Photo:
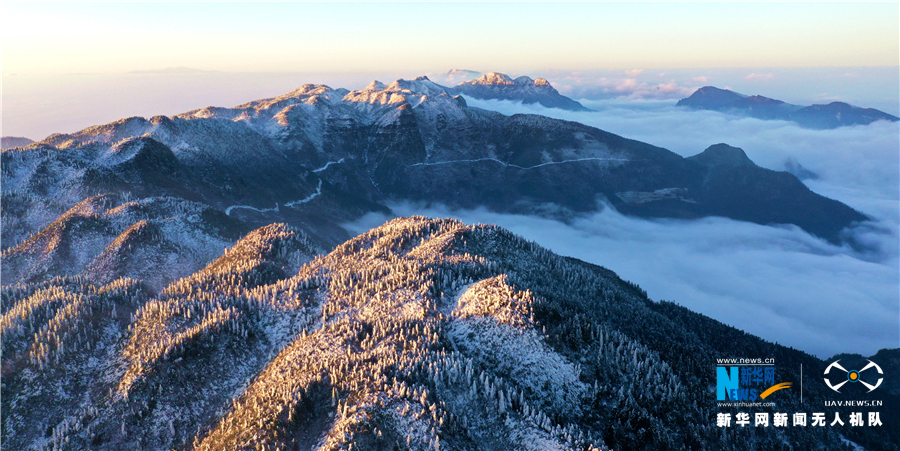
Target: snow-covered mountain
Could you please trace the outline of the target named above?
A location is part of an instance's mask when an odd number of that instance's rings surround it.
[[[480,77],[482,73],[477,71],[461,69],[451,69],[446,72],[440,73],[428,74],[429,78],[437,82],[446,86],[454,86],[460,83]]]
[[[574,111],[591,111],[578,102],[560,94],[547,80],[542,78],[532,79],[526,75],[513,79],[506,74],[491,72],[480,77],[460,83],[453,88],[453,92],[481,99],[491,99],[519,101],[525,104],[539,104],[545,107],[562,109]]]
[[[246,225],[229,217],[221,211],[199,203],[170,197],[155,197],[131,200],[126,196],[113,194],[101,194],[83,200],[64,213],[52,223],[17,246],[7,249],[2,255],[3,282],[48,280],[58,276],[83,276],[98,283],[107,283],[122,277],[140,279],[151,289],[159,291],[175,279],[189,275],[207,264],[221,254],[223,248],[229,246],[246,233]],[[11,222],[3,225],[15,229],[25,228],[24,224]]]
[[[652,302],[638,286],[621,280],[610,270],[554,254],[494,226],[468,226],[453,220],[398,219],[353,239],[340,225],[399,199],[566,218],[608,207],[638,216],[690,218],[717,215],[766,224],[794,224],[828,240],[841,240],[841,230],[866,217],[847,206],[811,192],[791,174],[758,168],[740,149],[719,143],[690,158],[580,124],[534,115],[506,115],[471,107],[453,90],[421,77],[352,91],[308,84],[289,93],[228,108],[206,107],[170,117],[130,118],[2,151],[2,378],[0,417],[4,447],[11,449],[579,449],[747,449],[776,449],[788,442],[837,450],[845,437],[874,450],[897,450],[895,417],[884,416],[885,428],[804,428],[725,434],[712,423],[717,411],[712,393],[715,358],[752,352],[779,359],[779,381],[797,382],[800,363],[809,371],[823,371],[825,361],[770,343],[669,303]],[[783,390],[776,399],[778,411],[805,411],[796,392]],[[821,404],[826,387],[806,388],[803,399]],[[885,408],[896,410],[898,389],[889,380]],[[876,359],[895,362],[896,351],[883,351]]]
[[[707,86],[697,90],[690,96],[677,102],[677,106],[726,112],[768,120],[775,119],[793,121],[805,127],[819,129],[831,129],[844,126],[857,125],[866,125],[879,120],[898,121],[899,118],[875,109],[857,107],[841,102],[804,106],[789,104],[782,101],[757,95],[748,96],[726,89]]]
[[[182,239],[164,247],[176,254],[190,248],[193,257],[171,266],[160,256],[157,265],[173,269],[149,285],[156,287],[199,269],[226,243],[255,228],[282,221],[302,230],[324,250],[351,238],[339,225],[372,211],[389,212],[384,204],[396,200],[434,202],[461,208],[486,207],[495,211],[533,214],[565,219],[611,207],[636,216],[692,218],[716,215],[765,224],[794,224],[827,240],[840,241],[843,229],[867,218],[847,206],[811,192],[793,175],[757,167],[741,150],[722,144],[711,147],[696,157],[683,158],[667,150],[575,123],[534,115],[509,116],[468,106],[463,97],[425,77],[385,84],[375,81],[358,92],[309,84],[281,96],[254,101],[231,108],[207,107],[170,117],[130,118],[68,134],[57,134],[27,146],[2,151],[3,200],[2,229],[4,284],[48,280],[52,277],[82,275],[98,283],[110,279],[100,268],[123,267],[104,263],[112,251],[122,259],[129,251],[107,248],[117,242],[145,243],[128,237],[140,231],[160,230]],[[489,74],[470,86],[525,83],[497,74]],[[137,277],[147,274],[151,266],[116,273]]]
[[[156,295],[138,280],[124,278],[98,284],[77,276],[3,288],[3,349],[2,424],[5,448],[14,449],[272,449],[471,450],[782,449],[788,443],[808,449],[841,449],[846,438],[874,450],[895,450],[897,395],[896,379],[886,381],[881,427],[716,428],[716,413],[744,410],[715,405],[715,359],[748,353],[777,359],[776,381],[800,384],[800,368],[819,375],[827,363],[804,353],[762,340],[670,303],[650,301],[638,286],[624,281],[607,269],[553,254],[498,227],[420,218],[396,219],[316,257],[313,244],[301,232],[277,223],[254,230],[202,270],[176,281]],[[806,384],[801,403],[799,390],[783,390],[768,398],[775,407],[760,409],[769,413],[819,411],[832,392],[822,384]],[[897,361],[897,351],[883,351],[873,358],[888,364]],[[828,407],[847,418],[857,407]]]

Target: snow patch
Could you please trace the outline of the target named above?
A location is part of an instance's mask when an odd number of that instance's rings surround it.
[[[327,169],[330,165],[335,164],[340,164],[344,162],[345,160],[346,159],[342,158],[337,161],[330,161],[325,164],[325,165],[317,169],[312,170],[311,172],[318,173],[323,171]],[[320,184],[321,186],[321,182],[320,180]]]
[[[230,216],[230,212],[234,209],[242,208],[245,209],[250,209],[258,212],[279,211],[279,206],[277,202],[274,208],[259,209],[255,207],[247,205],[234,205],[230,206],[225,209],[225,213]]]
[[[309,196],[303,199],[286,203],[285,206],[292,207],[302,204],[307,203],[319,196],[321,193],[322,184],[322,180],[320,178],[316,191]]]
[[[867,451],[863,447],[852,441],[845,438],[845,437],[841,436],[840,438],[842,443],[851,447],[853,451]]]
[[[293,201],[283,204],[287,207],[294,207],[301,204],[307,203],[319,196],[321,193],[322,181],[320,178],[316,191],[307,197],[303,199]],[[253,210],[262,213],[272,211],[279,211],[279,205],[277,202],[275,208],[265,208],[261,209],[247,205],[233,205],[226,208],[225,213],[230,216],[231,210],[240,208]]]
[[[460,160],[451,160],[427,163],[415,163],[410,166],[431,166],[460,163],[469,163],[487,161],[492,161],[500,164],[506,167],[511,167],[523,170],[528,170],[551,165],[590,161],[630,161],[625,158],[613,158],[591,157],[589,158],[583,158],[559,161],[546,162],[532,166],[525,167],[505,162],[495,158],[464,159]]]

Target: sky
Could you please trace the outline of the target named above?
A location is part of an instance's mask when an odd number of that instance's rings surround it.
[[[547,77],[563,93],[579,99],[594,99],[635,91],[650,87],[673,101],[708,83],[804,104],[840,100],[897,114],[897,69],[900,64],[900,9],[897,2],[875,3],[358,3],[79,3],[1,2],[0,27],[2,94],[0,134],[40,140],[53,133],[67,133],[130,116],[172,115],[204,106],[231,106],[255,99],[279,95],[310,81],[358,90],[374,78],[387,81],[443,72],[453,68]]]
[[[895,123],[814,132],[786,122],[739,118],[719,113],[680,111],[673,104],[702,86],[711,85],[806,105],[839,100],[900,115],[900,4],[896,3],[395,3],[4,3],[0,3],[0,29],[2,93],[0,135],[41,139],[55,132],[67,133],[130,116],[171,115],[210,105],[229,106],[284,93],[308,82],[359,90],[374,78],[385,82],[427,74],[434,78],[453,68],[547,77],[557,89],[598,111],[580,114],[503,102],[469,101],[472,105],[508,113],[528,112],[577,121],[690,156],[719,141],[742,147],[757,164],[779,171],[790,156],[822,177],[805,183],[814,191],[837,199],[873,217],[873,222],[852,232],[870,246],[866,253],[831,245],[795,229],[759,226],[718,218],[695,221],[646,221],[622,216],[609,209],[571,224],[477,210],[461,211],[401,204],[392,206],[397,214],[452,215],[469,222],[496,222],[559,253],[601,264],[647,289],[652,299],[667,299],[763,337],[826,357],[843,350],[871,355],[880,348],[900,346],[900,275],[898,233],[900,218],[900,131]],[[384,217],[362,218],[355,227],[373,226]]]
[[[3,74],[107,73],[180,67],[224,71],[365,72],[392,70],[409,71],[492,66],[508,71],[724,67],[896,66],[898,57],[898,3],[534,3],[370,3],[354,4],[294,3],[2,3]]]
[[[53,133],[67,133],[130,116],[172,115],[204,106],[231,106],[255,99],[279,95],[310,81],[358,90],[374,79],[387,81],[443,72],[454,68],[546,77],[563,93],[578,99],[595,99],[623,93],[637,98],[651,90],[673,101],[708,83],[803,104],[840,100],[898,115],[897,69],[900,64],[900,8],[897,3],[358,3],[78,3],[1,2],[0,7],[0,73],[2,88],[0,134],[40,140]]]

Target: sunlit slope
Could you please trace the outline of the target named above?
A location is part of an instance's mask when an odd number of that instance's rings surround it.
[[[416,217],[395,220],[342,244],[326,255],[315,257],[315,246],[303,234],[278,224],[253,231],[205,269],[171,284],[157,296],[149,295],[139,282],[123,279],[104,286],[73,278],[3,289],[3,434],[11,450],[54,445],[64,449],[475,449],[779,449],[787,443],[807,449],[839,449],[841,441],[836,428],[733,429],[725,431],[715,426],[715,358],[739,355],[776,358],[779,382],[799,383],[799,366],[819,372],[825,363],[809,355],[756,338],[675,305],[650,301],[637,286],[623,281],[607,269],[555,255],[498,227]],[[883,427],[840,430],[871,449],[897,449],[893,422]],[[803,406],[796,390],[783,390],[772,397],[779,411],[804,411],[810,402],[820,404],[826,388],[806,387]]]

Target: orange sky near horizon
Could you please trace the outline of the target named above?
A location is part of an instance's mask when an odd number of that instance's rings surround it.
[[[340,72],[396,70],[435,71],[450,68],[500,67],[508,71],[656,68],[735,67],[893,66],[900,64],[900,9],[897,3],[590,3],[404,3],[400,4],[246,3],[4,3],[0,6],[3,74],[116,73],[179,67],[224,71],[265,71]]]

